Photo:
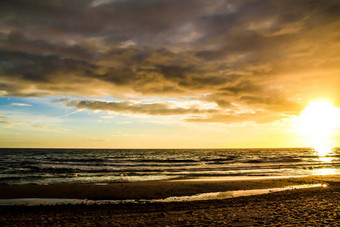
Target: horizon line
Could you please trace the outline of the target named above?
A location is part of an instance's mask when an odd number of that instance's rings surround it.
[[[204,148],[200,147],[194,148],[93,148],[89,147],[85,148],[75,147],[0,147],[0,149],[77,149],[81,149],[85,150],[86,149],[91,150],[89,149],[112,150],[116,150],[120,149],[123,150],[133,150],[131,149],[139,150],[143,150],[147,149],[152,150],[157,150],[157,149],[161,150],[165,150],[174,149],[172,150],[178,149],[176,150],[183,149],[187,149],[191,150],[196,149],[316,149],[312,147],[241,147],[235,148],[237,147],[232,147],[220,148],[222,147],[214,148]],[[332,149],[336,149],[340,148],[339,146],[334,146],[336,147],[332,147]]]

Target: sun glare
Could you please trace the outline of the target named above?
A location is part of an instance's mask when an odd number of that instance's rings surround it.
[[[336,131],[340,124],[339,118],[340,116],[339,108],[334,107],[332,103],[327,100],[320,100],[312,102],[303,110],[298,118],[298,128],[301,135],[305,137],[308,146],[312,146],[319,154],[321,156],[327,155],[331,152],[334,145],[333,138],[331,138],[335,135]]]

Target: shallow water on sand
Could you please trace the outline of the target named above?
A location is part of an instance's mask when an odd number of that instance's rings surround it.
[[[256,195],[265,194],[282,191],[297,189],[309,188],[320,187],[328,187],[324,184],[305,184],[303,185],[295,185],[286,187],[278,188],[260,189],[242,190],[230,191],[218,192],[204,193],[195,195],[187,196],[180,196],[170,197],[162,199],[153,199],[149,200],[145,199],[133,200],[97,200],[75,199],[69,199],[47,198],[31,198],[9,199],[0,199],[0,206],[7,206],[24,205],[28,206],[47,205],[61,205],[70,204],[74,205],[78,204],[95,205],[111,204],[130,203],[143,203],[166,202],[185,202],[192,201],[215,200]]]
[[[70,183],[97,183],[128,182],[158,180],[172,180],[206,178],[206,179],[219,177],[233,179],[261,177],[272,177],[335,174],[340,173],[340,149],[334,149],[332,153],[321,157],[312,149],[299,149],[280,149],[0,149],[0,183],[13,184],[26,184],[30,183],[37,184]]]

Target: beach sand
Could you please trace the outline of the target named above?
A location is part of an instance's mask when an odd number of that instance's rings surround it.
[[[136,204],[132,203],[121,204],[37,206],[0,206],[0,226],[34,226],[38,225],[61,226],[96,226],[100,225],[121,226],[201,226],[222,225],[226,226],[273,225],[313,226],[324,225],[336,226],[340,225],[340,176],[315,176],[310,177],[282,179],[237,181],[183,181],[130,183],[103,185],[72,184],[68,185],[0,185],[1,199],[18,198],[76,198],[107,199],[140,199],[163,198],[171,196],[192,195],[205,192],[283,187],[289,185],[312,183],[329,183],[328,187],[320,187],[285,191],[253,196],[241,197],[219,200],[187,202],[153,203]]]

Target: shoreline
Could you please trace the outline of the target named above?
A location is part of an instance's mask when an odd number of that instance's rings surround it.
[[[163,199],[176,196],[188,196],[205,193],[230,191],[259,189],[276,188],[281,188],[294,185],[309,184],[317,184],[330,183],[340,181],[340,175],[317,175],[319,176],[295,177],[291,177],[264,179],[242,179],[236,180],[210,179],[206,179],[171,181],[151,181],[123,183],[101,184],[62,184],[40,185],[25,184],[21,185],[0,185],[0,199],[40,198],[78,199],[101,200],[129,200],[152,199]]]
[[[206,225],[231,226],[256,226],[277,225],[306,226],[340,226],[340,208],[338,202],[340,198],[340,176],[326,176],[318,177],[314,176],[305,178],[277,180],[272,180],[272,184],[282,185],[310,182],[318,182],[329,183],[328,187],[309,188],[275,192],[266,194],[217,200],[159,203],[140,203],[75,205],[39,206],[0,206],[0,226],[35,226],[39,225],[64,226],[202,226]],[[240,181],[236,185],[229,182],[200,182],[202,188],[210,189],[221,187],[227,188],[240,187],[249,188],[259,186],[263,188],[269,186],[270,182],[261,180],[244,182]],[[197,183],[190,182],[183,185],[176,183],[179,188],[192,187],[197,189]],[[164,182],[157,185],[161,188],[172,185]],[[141,188],[132,183],[130,190],[134,187]],[[156,181],[149,185],[157,186]]]

